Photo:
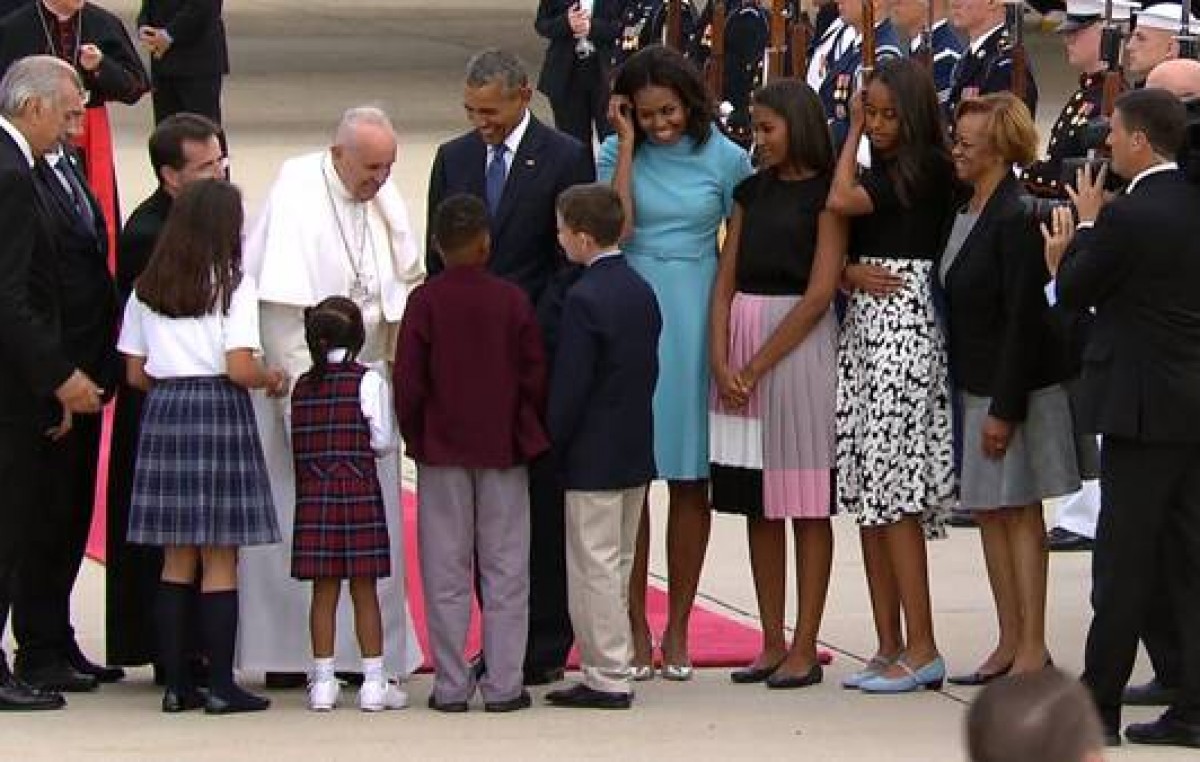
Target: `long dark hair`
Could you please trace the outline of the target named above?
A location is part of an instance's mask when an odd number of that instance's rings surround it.
[[[820,175],[832,174],[835,162],[830,132],[823,108],[818,97],[805,82],[794,78],[776,79],[752,93],[751,105],[765,107],[779,115],[785,121],[788,137],[788,162],[797,169],[808,170]]]
[[[328,362],[328,352],[338,349],[346,349],[348,361],[355,360],[365,341],[365,330],[362,315],[357,305],[350,299],[340,296],[330,296],[314,306],[304,310],[305,337],[312,362],[312,373],[317,379],[324,375]]]
[[[680,53],[660,45],[651,45],[637,52],[622,65],[615,77],[612,90],[613,94],[626,96],[632,100],[636,92],[647,86],[663,87],[672,90],[679,98],[687,113],[686,134],[694,140],[697,146],[702,145],[708,140],[712,131],[713,100],[700,74],[692,63]],[[647,136],[634,115],[635,146],[640,146]]]
[[[889,90],[898,113],[900,132],[895,152],[886,162],[901,203],[909,207],[916,202],[926,183],[935,181],[934,169],[937,165],[950,166],[951,160],[946,131],[932,78],[926,67],[911,59],[890,59],[875,67],[866,85],[877,82]]]
[[[223,180],[206,179],[188,183],[172,205],[172,209],[145,270],[135,283],[137,298],[156,312],[171,318],[204,317],[220,307],[221,314],[228,313],[233,293],[242,280],[242,253],[241,240],[243,220],[242,195],[235,185]]]

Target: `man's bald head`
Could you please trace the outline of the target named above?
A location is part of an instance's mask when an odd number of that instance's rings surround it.
[[[355,200],[367,201],[373,198],[387,181],[397,153],[397,140],[393,126],[386,113],[375,107],[368,106],[349,109],[343,115],[335,132],[331,154],[336,171],[346,189]]]
[[[1200,61],[1188,59],[1173,59],[1158,64],[1150,73],[1146,81],[1146,87],[1160,88],[1168,91],[1185,101],[1200,97]]]

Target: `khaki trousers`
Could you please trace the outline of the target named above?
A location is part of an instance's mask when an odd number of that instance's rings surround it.
[[[648,485],[610,491],[565,491],[566,555],[570,617],[579,651],[584,684],[595,690],[618,693],[631,692],[628,670],[632,653],[631,633],[628,615],[628,589],[638,527]]]

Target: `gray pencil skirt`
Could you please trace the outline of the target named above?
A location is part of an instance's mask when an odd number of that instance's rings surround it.
[[[1080,489],[1082,475],[1095,460],[1094,438],[1076,437],[1069,397],[1064,387],[1056,384],[1032,392],[1029,397],[1026,419],[1016,427],[1003,458],[995,459],[985,455],[981,446],[981,433],[991,402],[990,398],[961,393],[963,416],[963,453],[960,486],[960,507],[967,510],[983,510],[1034,504],[1044,499],[1069,494]]]

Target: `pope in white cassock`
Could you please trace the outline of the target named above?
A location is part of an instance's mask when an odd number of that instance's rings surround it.
[[[389,380],[395,340],[408,292],[423,279],[422,265],[404,201],[388,180],[396,154],[396,137],[388,116],[376,108],[354,108],[343,114],[332,148],[286,161],[244,246],[244,268],[258,283],[263,352],[270,367],[282,367],[293,382],[312,365],[304,334],[303,310],[332,295],[348,296],[362,308],[367,338],[358,359]],[[255,409],[283,542],[241,551],[239,572],[240,606],[239,665],[243,670],[304,673],[312,662],[308,620],[311,585],[289,576],[295,501],[292,451],[283,421],[287,399],[278,400],[256,395]],[[385,671],[404,679],[422,663],[422,657],[406,602],[399,455],[394,453],[379,461],[378,473],[384,495],[391,546],[391,577],[379,581],[377,590],[383,617]],[[339,600],[336,660],[337,670],[359,671],[360,663],[348,593]]]

